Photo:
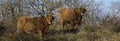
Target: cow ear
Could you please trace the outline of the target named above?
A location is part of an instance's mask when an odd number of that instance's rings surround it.
[[[64,11],[65,9],[65,7],[61,7],[63,8],[60,8],[60,12]]]

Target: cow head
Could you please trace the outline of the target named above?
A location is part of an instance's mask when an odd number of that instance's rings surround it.
[[[85,10],[87,9],[83,8],[79,7],[81,8],[75,8],[75,12],[79,14],[84,15],[84,13],[87,11]]]
[[[46,16],[45,14],[46,21],[49,23],[47,24],[52,24],[52,22],[54,18],[52,15],[48,14]]]
[[[63,7],[61,8],[60,9],[60,13],[63,14],[61,13],[67,9]]]

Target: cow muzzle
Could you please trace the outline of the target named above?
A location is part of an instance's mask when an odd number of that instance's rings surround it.
[[[82,16],[85,14],[81,13]]]
[[[48,22],[48,24],[51,24],[51,22]]]

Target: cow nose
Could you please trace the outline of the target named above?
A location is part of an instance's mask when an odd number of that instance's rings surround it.
[[[81,15],[84,15],[82,12]]]
[[[48,24],[51,24],[51,22],[48,22]]]

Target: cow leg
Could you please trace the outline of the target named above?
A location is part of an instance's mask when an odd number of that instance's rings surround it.
[[[81,25],[81,22],[78,22],[78,25]]]
[[[42,33],[39,29],[38,33],[38,37],[41,41],[42,39]]]
[[[71,23],[72,29],[73,29],[76,28],[74,27],[76,23],[74,22]]]
[[[45,27],[44,31],[43,32],[44,34],[48,33],[48,27]]]
[[[71,24],[72,28],[71,27],[70,32],[75,32],[76,26],[75,28],[76,22],[72,22]]]
[[[65,29],[65,23],[62,24],[63,29]]]
[[[67,23],[64,23],[62,24],[63,30],[66,34],[67,30]]]
[[[17,31],[18,34],[23,32],[23,28],[19,28],[18,26]]]

